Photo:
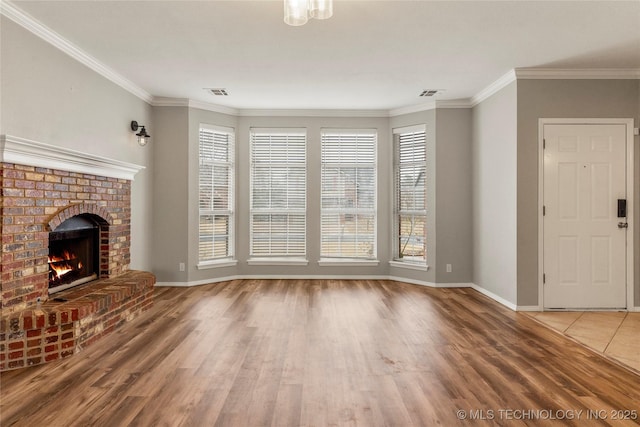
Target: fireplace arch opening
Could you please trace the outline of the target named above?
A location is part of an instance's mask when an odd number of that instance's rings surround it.
[[[89,214],[80,214],[67,219],[62,222],[53,230],[49,234],[49,294],[51,294],[95,280],[100,277],[100,237],[102,229],[106,224],[104,220],[97,215]]]

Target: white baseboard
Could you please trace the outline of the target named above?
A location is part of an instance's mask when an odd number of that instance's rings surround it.
[[[222,282],[236,280],[273,280],[277,279],[288,280],[385,280],[389,278],[385,276],[357,275],[349,276],[317,275],[237,275],[218,278],[205,279],[196,281],[180,282],[157,282],[155,285],[159,287],[190,287]]]
[[[182,282],[156,282],[155,286],[160,287],[190,287],[222,282],[236,280],[243,278],[239,276],[226,276],[228,277],[213,278],[196,281]]]
[[[541,307],[536,305],[534,306],[518,306],[516,307],[516,311],[525,312],[538,312],[543,311]]]
[[[519,306],[497,295],[492,292],[485,289],[475,284],[470,284],[473,289],[492,299],[497,302],[514,311],[527,312],[535,312],[544,311],[538,306]]]
[[[189,287],[222,282],[236,280],[268,280],[272,279],[295,280],[389,280],[429,287],[438,288],[465,288],[475,286],[471,283],[435,283],[394,276],[374,275],[237,275],[218,278],[213,278],[195,281],[181,282],[157,282],[154,286],[163,287]]]
[[[249,280],[275,280],[279,279],[288,280],[383,280],[387,279],[387,276],[369,275],[243,275],[238,278]]]
[[[471,288],[490,298],[499,303],[509,308],[514,311],[517,311],[517,305],[512,303],[509,301],[497,295],[490,291],[475,284],[471,284]]]
[[[431,287],[436,287],[435,283],[417,280],[408,278],[393,276],[381,276],[381,280],[387,280],[394,281],[411,284],[422,286]]]
[[[435,287],[440,288],[471,288],[473,287],[473,283],[437,283],[436,282]]]

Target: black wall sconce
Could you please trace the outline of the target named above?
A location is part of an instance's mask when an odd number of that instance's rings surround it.
[[[137,121],[132,121],[131,124],[131,130],[135,132],[139,129],[141,130],[135,135],[138,137],[138,143],[140,146],[144,146],[148,143],[151,136],[146,132],[145,125],[139,125]]]

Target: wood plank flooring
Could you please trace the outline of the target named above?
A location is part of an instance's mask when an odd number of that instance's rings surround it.
[[[640,408],[640,377],[546,328],[524,314],[512,312],[471,289],[435,289],[388,281],[290,280],[244,280],[187,288],[155,288],[155,307],[81,353],[59,362],[3,373],[0,379],[0,426],[386,426],[525,425],[637,425]],[[616,415],[637,419],[622,421],[611,419]]]

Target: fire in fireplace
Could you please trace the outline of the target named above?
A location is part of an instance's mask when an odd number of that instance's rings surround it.
[[[53,293],[97,279],[99,268],[99,242],[100,228],[97,222],[92,219],[90,215],[78,215],[64,221],[53,231],[49,233],[49,294]]]

